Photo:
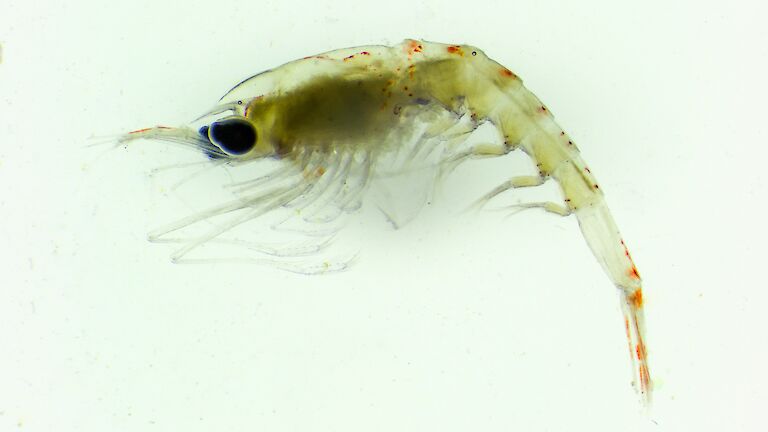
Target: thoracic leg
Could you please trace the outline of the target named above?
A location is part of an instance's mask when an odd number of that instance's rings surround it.
[[[526,209],[535,208],[540,208],[548,212],[556,214],[564,217],[568,216],[572,213],[571,209],[561,204],[553,202],[533,202],[529,203],[516,204],[509,207],[512,208],[517,208],[519,212]]]
[[[450,156],[441,161],[440,170],[438,174],[438,179],[442,179],[447,174],[451,172],[464,162],[472,158],[490,158],[503,156],[509,153],[512,150],[506,146],[493,143],[476,143],[468,150]]]
[[[472,207],[479,208],[483,207],[488,201],[500,194],[508,190],[516,188],[541,186],[545,180],[542,176],[517,176],[506,181],[489,192],[484,195],[474,203]]]

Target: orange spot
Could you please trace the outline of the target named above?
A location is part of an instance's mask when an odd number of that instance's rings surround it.
[[[410,79],[414,79],[415,69],[415,65],[411,64],[413,65],[409,65],[408,70],[408,74]]]
[[[460,46],[449,46],[448,48],[447,46],[447,51],[452,54],[456,54],[462,56],[464,55],[464,53]]]
[[[630,337],[630,332],[629,321],[626,317],[624,320],[625,325],[625,329],[628,340]]]
[[[407,53],[408,51],[409,58],[415,53],[421,52],[423,48],[422,45],[417,42],[418,41],[411,40],[407,48]]]
[[[316,173],[315,173],[317,177],[321,177],[325,172],[325,169],[323,167],[319,167],[316,169]]]
[[[629,300],[634,308],[638,309],[642,308],[643,304],[643,300],[642,291],[641,289],[637,289],[629,298]]]
[[[643,368],[644,373],[642,385],[642,389],[644,393],[648,392],[650,390],[652,383],[651,385],[651,380],[649,372],[647,367]]]
[[[645,349],[641,342],[640,343],[636,345],[636,352],[638,360],[644,360],[646,356]],[[642,372],[642,367],[641,370]]]
[[[511,77],[509,78],[516,77],[516,76],[513,72],[506,68],[501,68],[500,73],[502,76]]]
[[[650,378],[648,370],[646,366],[642,365],[639,368],[639,378],[641,382],[641,391],[646,392],[649,386],[650,382]]]

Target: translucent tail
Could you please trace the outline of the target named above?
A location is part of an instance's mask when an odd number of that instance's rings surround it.
[[[644,323],[644,313],[642,303],[642,292],[639,287],[634,293],[629,295],[623,290],[620,292],[621,302],[631,358],[633,366],[633,384],[637,390],[646,405],[650,404],[652,385],[648,365],[646,349],[644,340],[645,336]]]
[[[537,98],[517,81],[517,87],[513,79],[497,98],[507,98],[507,103],[499,106],[492,116],[492,120],[499,126],[506,142],[513,143],[524,151],[533,159],[542,177],[549,175],[557,181],[561,189],[568,210],[575,213],[585,238],[591,250],[615,286],[619,289],[634,373],[634,385],[646,404],[650,401],[651,383],[648,367],[644,338],[641,279],[605,202],[603,194],[590,170],[582,159],[576,146],[567,135],[556,123],[552,115]]]
[[[633,384],[646,404],[650,403],[651,393],[651,380],[648,366],[645,339],[642,287],[639,273],[604,201],[601,196],[589,205],[575,211],[581,228],[586,240],[595,256],[619,291],[621,304],[632,363],[634,379]]]

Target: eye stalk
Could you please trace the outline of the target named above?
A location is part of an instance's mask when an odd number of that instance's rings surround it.
[[[253,125],[246,119],[239,117],[231,117],[213,122],[207,129],[207,135],[209,140],[223,151],[230,155],[239,156],[247,153],[255,147],[257,140],[257,134]]]

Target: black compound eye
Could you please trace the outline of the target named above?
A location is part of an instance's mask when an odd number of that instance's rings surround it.
[[[257,138],[256,130],[250,122],[241,118],[231,118],[218,121],[212,123],[208,129],[208,139],[226,153],[233,155],[241,155],[247,153],[255,146]]]

